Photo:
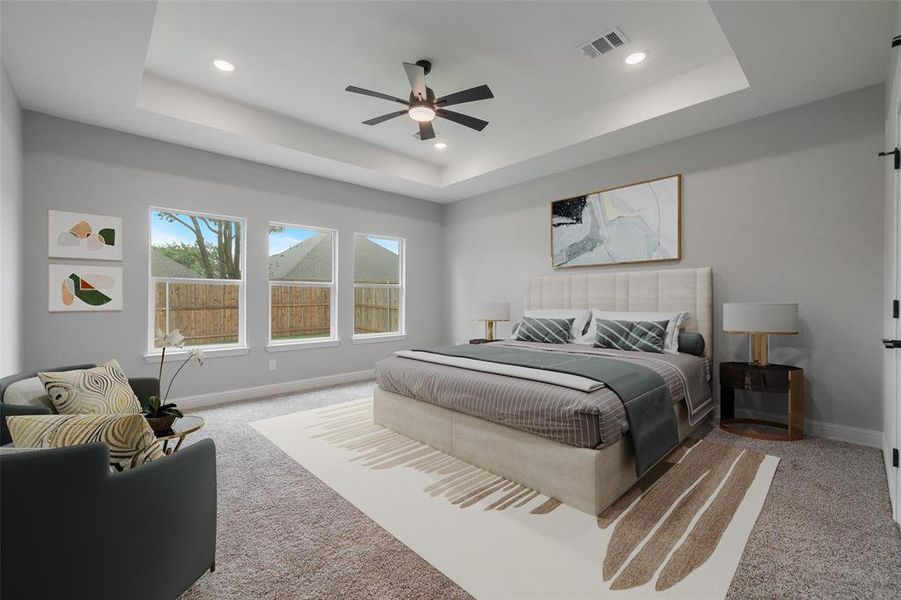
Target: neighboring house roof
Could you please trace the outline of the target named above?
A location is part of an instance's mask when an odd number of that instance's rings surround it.
[[[269,257],[269,278],[275,280],[314,281],[331,281],[331,249],[327,237],[322,234],[316,234],[278,254]],[[363,237],[358,237],[355,242],[360,245],[355,253],[355,282],[360,283],[399,283],[399,263],[398,256],[389,250]]]
[[[151,247],[151,273],[153,277],[186,278],[202,278],[202,275],[162,254],[156,247]]]
[[[398,255],[360,235],[355,241],[357,246],[355,250],[355,283],[377,283],[381,284],[390,283],[396,284],[400,282],[400,268]]]
[[[316,234],[278,254],[269,257],[269,278],[273,280],[318,281],[330,281],[332,276],[331,267],[331,249],[327,236],[320,234]]]

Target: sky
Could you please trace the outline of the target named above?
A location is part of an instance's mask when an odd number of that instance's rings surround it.
[[[195,243],[194,234],[184,226],[176,222],[170,223],[164,219],[160,219],[157,211],[153,211],[151,218],[151,244],[155,246],[163,246],[175,243]],[[316,234],[315,230],[310,229],[285,227],[282,231],[270,233],[269,255],[278,254]],[[395,254],[399,254],[399,242],[396,240],[367,236],[371,241],[382,246]],[[204,237],[208,242],[215,244],[216,240],[215,236],[203,227]]]

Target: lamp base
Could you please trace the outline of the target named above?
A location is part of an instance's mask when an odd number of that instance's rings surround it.
[[[494,334],[495,336],[495,321],[487,320],[486,323],[486,334],[485,339],[489,341],[493,341],[495,339]]]
[[[751,358],[748,364],[756,366],[768,366],[769,335],[765,333],[753,333],[749,335],[749,353]]]

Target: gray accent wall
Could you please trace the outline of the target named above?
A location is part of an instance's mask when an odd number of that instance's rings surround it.
[[[400,348],[440,344],[443,336],[440,316],[443,312],[443,230],[441,205],[223,156],[26,111],[24,153],[26,199],[22,246],[24,254],[25,330],[24,368],[28,369],[117,358],[129,375],[153,374],[157,368],[143,359],[148,343],[149,206],[157,206],[246,217],[247,335],[250,351],[246,356],[210,358],[204,367],[190,366],[179,378],[172,395],[179,397],[267,385],[372,369],[374,362]],[[268,331],[268,224],[270,220],[339,229],[339,346],[271,353],[266,350]],[[48,313],[47,212],[49,208],[124,217],[125,309],[119,312]],[[352,344],[354,231],[406,238],[406,318],[408,337],[404,341]],[[277,359],[277,371],[268,371],[268,360]]]
[[[18,99],[4,66],[0,65],[0,111],[2,115],[2,141],[0,147],[0,244],[0,333],[0,377],[19,371],[22,363],[23,343],[23,288],[21,284],[23,275],[22,255],[23,231],[23,162],[22,113]]]
[[[732,301],[799,301],[802,330],[799,336],[773,338],[771,361],[800,365],[806,370],[808,419],[881,432],[880,384],[883,347],[881,343],[883,236],[883,163],[875,156],[883,144],[884,88],[879,85],[510,187],[448,205],[445,214],[445,267],[449,308],[449,336],[455,343],[483,334],[482,324],[471,322],[469,312],[472,301],[510,301],[513,315],[521,316],[523,283],[528,276],[555,274],[550,265],[549,213],[550,201],[676,173],[683,174],[683,206],[682,261],[627,268],[631,269],[712,266],[715,280],[715,328],[721,332],[721,303]],[[717,334],[715,361],[747,359],[746,337]],[[752,397],[750,408],[767,412],[785,411],[783,398],[765,403]],[[618,270],[610,266],[582,272]],[[509,323],[500,333],[509,334]]]

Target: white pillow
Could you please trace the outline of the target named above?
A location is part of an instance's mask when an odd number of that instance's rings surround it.
[[[596,319],[627,321],[668,321],[664,343],[664,352],[673,353],[678,353],[678,336],[680,329],[689,316],[689,312],[629,312],[607,311],[592,308],[591,315],[591,322],[587,333],[583,336],[578,336],[574,343],[593,346],[596,338]]]
[[[572,336],[573,340],[577,340],[581,335],[587,324],[590,317],[590,311],[582,309],[537,309],[535,310],[525,310],[523,316],[527,317],[540,318],[574,319],[572,327]],[[510,339],[516,338],[514,333]]]
[[[15,382],[7,387],[4,393],[3,402],[7,404],[19,406],[31,406],[49,408],[54,414],[56,410],[49,398],[45,388],[37,376]]]

